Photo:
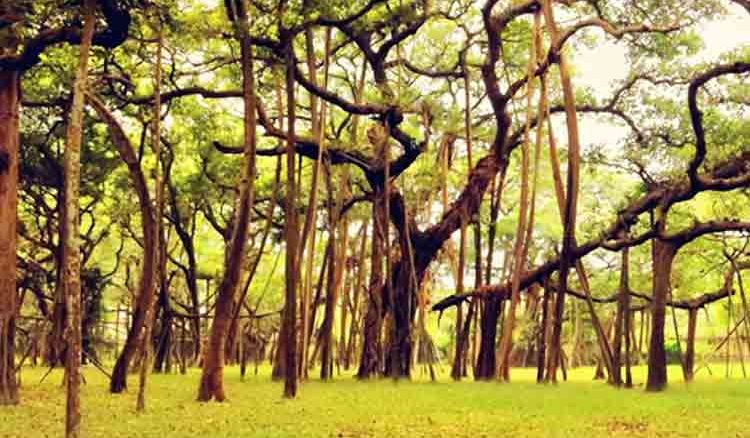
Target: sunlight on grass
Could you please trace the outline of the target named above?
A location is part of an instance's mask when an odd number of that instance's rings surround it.
[[[228,368],[225,373],[229,403],[200,404],[194,401],[200,370],[190,370],[188,375],[154,375],[150,379],[146,412],[140,415],[134,413],[136,379],[131,378],[129,394],[113,396],[108,394],[106,378],[91,367],[84,372],[87,382],[83,388],[84,436],[93,438],[146,437],[288,437],[433,436],[480,437],[503,436],[526,437],[651,436],[743,436],[746,430],[746,416],[750,403],[750,382],[739,379],[739,367],[735,367],[736,379],[725,379],[723,369],[718,365],[712,367],[713,377],[702,371],[697,381],[689,386],[674,381],[666,393],[654,394],[644,392],[641,386],[633,390],[618,390],[591,379],[593,369],[583,368],[572,371],[569,381],[555,385],[535,385],[533,369],[513,369],[511,384],[463,382],[454,384],[443,371],[439,382],[432,383],[419,376],[412,382],[377,381],[361,383],[346,375],[339,376],[333,384],[314,379],[304,383],[299,399],[292,401],[281,399],[281,384],[270,380],[268,368],[242,382],[237,368]],[[61,386],[62,372],[56,370],[41,384],[40,379],[46,369],[24,369],[21,406],[0,409],[0,438],[62,437],[64,424],[64,392]],[[643,382],[645,368],[636,368],[635,381]],[[678,380],[679,370],[673,367],[669,375]]]

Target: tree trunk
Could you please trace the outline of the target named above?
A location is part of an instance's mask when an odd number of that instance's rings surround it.
[[[297,393],[297,335],[296,320],[298,265],[297,267],[298,236],[296,202],[297,190],[295,179],[295,157],[294,146],[296,142],[295,133],[295,62],[290,41],[285,49],[286,60],[286,89],[288,122],[287,139],[287,186],[284,230],[286,245],[285,276],[285,305],[283,318],[285,341],[285,383],[283,395],[287,398],[295,398]]]
[[[686,342],[685,367],[686,375],[686,379],[688,382],[693,380],[694,374],[694,356],[695,336],[697,324],[697,318],[698,308],[690,308],[688,312],[689,319],[688,320],[688,330]]]
[[[498,322],[502,314],[504,301],[494,294],[486,298],[480,319],[481,333],[480,345],[476,368],[474,374],[475,380],[490,380],[494,378],[497,370],[496,345],[497,330]],[[512,258],[508,255],[510,251],[506,249],[504,255],[502,274],[503,280],[507,279],[508,274],[511,264]]]
[[[347,222],[345,218],[340,225],[338,211],[341,204],[343,189],[339,187],[338,194],[334,197],[334,190],[332,169],[327,165],[326,177],[330,203],[329,216],[330,238],[332,242],[331,248],[332,252],[328,269],[327,292],[324,317],[320,331],[321,347],[321,372],[320,376],[322,380],[327,380],[333,377],[333,330],[336,308],[342,276],[345,270],[346,256],[348,244]],[[336,249],[336,227],[340,227],[339,238],[339,247]]]
[[[619,290],[615,320],[615,329],[613,345],[613,383],[618,386],[622,385],[621,369],[622,341],[623,336],[627,338],[629,334],[626,323],[626,314],[629,310],[630,301],[629,288],[629,248],[625,247],[620,254],[622,258],[621,265],[620,290]]]
[[[384,221],[386,220],[383,213],[383,198],[382,193],[375,192],[373,199],[373,224],[372,229],[370,281],[368,288],[368,303],[363,325],[362,349],[357,378],[362,379],[367,379],[378,374],[382,371],[381,359],[382,355],[381,332],[383,320],[383,274],[382,270]]]
[[[66,305],[66,328],[65,335],[67,347],[66,368],[65,378],[66,382],[66,438],[77,438],[81,435],[80,427],[81,417],[80,392],[81,374],[80,376],[82,338],[81,331],[81,251],[79,234],[80,214],[81,150],[84,98],[87,80],[89,55],[94,29],[95,0],[86,0],[84,4],[85,20],[80,47],[79,63],[75,78],[72,103],[67,128],[64,161],[64,174],[66,219],[64,246],[64,278]]]
[[[513,332],[515,328],[516,309],[520,301],[520,278],[526,265],[526,257],[532,234],[533,219],[529,220],[529,179],[530,157],[530,132],[533,115],[532,110],[532,102],[534,78],[534,74],[537,58],[537,46],[540,23],[540,14],[536,12],[534,20],[533,36],[527,71],[526,118],[524,133],[524,138],[521,145],[521,182],[518,218],[514,247],[511,295],[509,310],[507,317],[503,322],[502,335],[499,348],[499,359],[498,376],[500,380],[508,382],[510,378],[510,365],[513,346]],[[541,133],[538,129],[536,142],[535,179],[538,174],[538,168]],[[544,118],[543,105],[540,105],[537,127],[541,129]],[[544,93],[540,93],[540,99],[544,99]],[[532,215],[535,207],[531,207]],[[536,183],[533,191],[536,192]]]
[[[559,57],[559,68],[561,85],[564,100],[568,138],[568,161],[567,186],[563,219],[563,238],[560,264],[559,287],[555,311],[555,323],[552,336],[552,344],[550,353],[553,357],[551,371],[552,380],[556,379],[556,371],[561,355],[562,348],[561,343],[565,296],[567,292],[569,270],[574,264],[575,233],[579,179],[580,155],[580,145],[574,92],[565,54],[561,53]],[[553,45],[558,43],[559,37],[551,0],[542,1],[545,19]]]
[[[58,211],[58,236],[59,242],[55,256],[56,268],[56,284],[52,317],[51,331],[47,338],[48,342],[47,347],[47,352],[45,360],[48,366],[53,367],[64,365],[66,361],[65,341],[64,336],[66,325],[66,302],[64,278],[65,244],[64,244],[66,233],[67,215],[65,187],[63,181],[63,187],[59,188],[57,197]]]
[[[160,288],[159,303],[161,310],[161,314],[159,328],[158,340],[156,344],[154,362],[154,373],[170,372],[170,353],[172,349],[174,333],[173,332],[173,317],[171,305],[169,301],[169,296],[166,288]]]
[[[463,306],[459,303],[456,307],[455,338],[455,343],[454,358],[451,373],[452,379],[458,381],[463,377],[463,361],[465,345],[463,315]],[[464,276],[466,257],[466,233],[467,229],[466,218],[463,218],[460,229],[459,248],[459,255],[456,270],[456,294],[461,296],[464,292]]]
[[[17,301],[16,276],[17,254],[16,250],[17,236],[17,191],[18,177],[19,133],[20,79],[18,71],[0,71],[0,405],[18,404],[18,396],[16,376],[14,365],[14,336]]]
[[[549,277],[544,280],[542,307],[542,314],[538,332],[538,338],[537,342],[538,346],[537,351],[537,372],[536,379],[537,383],[542,383],[544,380],[544,376],[546,361],[547,337],[549,324],[550,304],[550,294]]]
[[[671,272],[673,261],[678,249],[675,245],[659,239],[653,239],[653,295],[651,305],[651,335],[649,345],[647,391],[661,391],[667,387],[667,366],[664,335],[666,302],[670,293],[671,283]]]
[[[159,244],[157,236],[156,215],[151,200],[145,177],[139,161],[131,144],[121,125],[117,121],[112,113],[104,106],[103,102],[93,95],[87,95],[88,101],[102,119],[109,127],[113,142],[122,160],[127,164],[129,176],[137,194],[141,213],[144,252],[141,275],[131,323],[122,351],[117,359],[110,382],[110,392],[115,393],[121,393],[127,386],[127,374],[131,359],[136,351],[148,309],[155,291],[155,280],[157,265],[155,246]]]
[[[367,240],[367,229],[368,222],[367,218],[363,224],[363,228],[361,232],[361,238],[359,252],[356,256],[357,273],[353,292],[350,292],[351,314],[351,321],[348,329],[349,334],[345,352],[345,369],[348,370],[352,364],[352,358],[356,349],[357,332],[359,327],[358,323],[361,319],[360,314],[360,292],[363,286],[365,269],[365,259]]]
[[[500,315],[500,305],[502,300],[494,294],[485,300],[480,321],[481,329],[481,334],[478,358],[474,374],[475,380],[490,380],[494,378],[496,370],[496,342],[498,320]]]
[[[234,2],[236,16],[235,26],[241,47],[241,61],[243,77],[244,123],[244,145],[242,175],[240,184],[233,229],[223,277],[218,289],[214,316],[203,362],[203,370],[198,395],[198,401],[209,401],[213,398],[220,403],[226,399],[223,386],[223,371],[225,359],[226,338],[233,315],[237,288],[244,263],[250,219],[254,201],[254,186],[256,174],[255,156],[256,142],[256,131],[255,89],[252,56],[252,49],[248,27],[248,12],[244,0]]]

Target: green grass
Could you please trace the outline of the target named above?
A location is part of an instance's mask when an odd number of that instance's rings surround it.
[[[330,384],[314,380],[302,384],[298,400],[281,399],[282,383],[270,381],[267,370],[242,382],[237,368],[227,368],[225,380],[229,403],[200,404],[194,401],[200,370],[191,370],[188,375],[152,375],[149,380],[146,412],[137,416],[134,410],[137,380],[131,377],[129,393],[115,396],[107,394],[107,378],[91,367],[83,372],[88,382],[83,388],[83,436],[88,438],[257,437],[443,437],[590,437],[594,436],[651,437],[730,437],[750,436],[747,415],[750,411],[750,380],[725,379],[723,369],[714,365],[712,378],[702,370],[696,382],[687,387],[679,381],[679,369],[670,368],[671,385],[665,393],[645,393],[641,385],[632,390],[617,390],[591,378],[594,370],[587,368],[573,370],[568,381],[555,386],[535,385],[532,370],[513,369],[511,384],[463,382],[454,384],[444,372],[436,384],[420,378],[412,382],[373,381],[357,382],[349,376],[341,376]],[[22,405],[15,407],[0,407],[0,438],[59,437],[64,435],[64,389],[60,386],[62,371],[55,371],[42,383],[38,382],[46,370],[26,368],[23,373]],[[643,382],[645,370],[638,368],[635,374],[637,383]],[[737,365],[733,374],[741,375]]]

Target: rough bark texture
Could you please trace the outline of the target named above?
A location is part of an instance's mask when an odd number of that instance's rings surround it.
[[[66,370],[65,376],[66,384],[66,438],[78,438],[81,433],[80,427],[81,419],[80,390],[81,376],[80,372],[82,343],[81,322],[81,250],[79,234],[80,214],[81,150],[84,97],[87,82],[89,53],[94,29],[95,0],[87,0],[84,4],[85,14],[85,21],[82,39],[80,46],[79,64],[75,77],[73,97],[67,129],[64,162],[64,175],[66,220],[64,242],[64,276],[66,307],[66,328],[65,335],[67,347]]]
[[[18,403],[17,383],[14,368],[14,338],[17,295],[16,286],[17,196],[19,141],[19,123],[20,87],[19,74],[14,71],[0,71],[0,405],[14,404]]]

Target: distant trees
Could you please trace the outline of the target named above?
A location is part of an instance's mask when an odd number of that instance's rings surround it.
[[[14,332],[19,315],[42,314],[37,330],[51,332],[50,363],[60,363],[66,352],[78,356],[79,338],[67,345],[63,333],[79,330],[81,272],[68,262],[79,258],[85,272],[108,272],[102,303],[126,302],[128,334],[112,373],[110,392],[125,391],[129,369],[150,367],[149,347],[156,346],[157,370],[166,371],[172,357],[203,368],[196,399],[224,401],[224,364],[252,357],[272,356],[275,378],[284,380],[284,396],[292,398],[311,367],[321,365],[321,379],[332,379],[338,366],[356,366],[357,378],[411,378],[415,364],[431,354],[425,311],[431,299],[455,291],[433,308],[457,308],[447,352],[453,378],[510,379],[514,364],[537,362],[539,381],[552,380],[567,366],[565,318],[574,324],[572,351],[577,363],[596,355],[611,384],[629,384],[634,307],[650,314],[648,390],[666,387],[665,312],[671,306],[688,311],[686,379],[693,367],[697,307],[732,295],[728,285],[713,295],[685,296],[697,280],[676,281],[687,245],[704,244],[718,254],[719,244],[700,238],[721,233],[730,241],[750,233],[743,190],[750,186],[750,161],[739,116],[747,107],[742,80],[750,71],[746,53],[739,51],[712,65],[696,65],[691,56],[699,42],[690,26],[744,2],[710,1],[695,5],[670,0],[645,7],[624,2],[482,1],[267,2],[228,0],[214,7],[204,2],[159,3],[160,37],[153,37],[153,5],[134,0],[96,0],[87,109],[81,106],[81,81],[72,95],[65,90],[78,58],[68,46],[86,43],[82,5],[50,1],[0,9],[0,29],[15,41],[0,53],[0,404],[16,402]],[[584,38],[593,44],[613,38],[628,54],[627,78],[605,92],[573,86],[578,43]],[[623,126],[629,132],[603,149],[589,143],[584,117]],[[62,125],[70,131],[65,173],[60,166]],[[89,189],[78,192],[76,144],[81,152],[80,186]],[[564,115],[566,132],[559,141],[553,132]],[[610,325],[601,306],[617,306]],[[17,215],[19,171],[24,209]],[[651,294],[635,293],[633,287],[651,283]],[[605,269],[592,255],[619,269]],[[284,275],[274,270],[283,255]],[[41,17],[58,27],[42,28]],[[25,257],[42,246],[44,255]]]

